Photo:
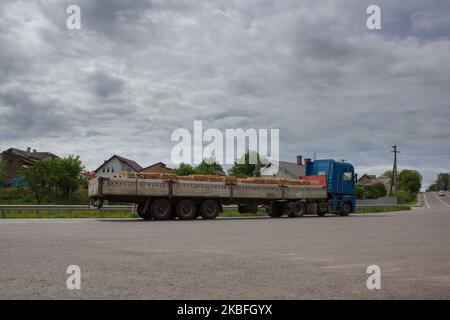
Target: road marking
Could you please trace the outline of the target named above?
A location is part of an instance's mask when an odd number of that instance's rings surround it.
[[[449,205],[441,200],[438,195],[434,192],[433,193],[440,202],[445,205],[445,206],[450,208],[450,205]]]
[[[426,192],[423,193],[423,194],[425,202],[427,206],[427,208],[430,208],[430,206],[427,201],[426,196]]]

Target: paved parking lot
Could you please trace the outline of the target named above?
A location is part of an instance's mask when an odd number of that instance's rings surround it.
[[[211,221],[163,221],[74,219],[0,220],[0,299],[35,299],[50,298],[103,299],[313,299],[321,298],[348,299],[450,298],[450,197],[439,197],[427,192],[423,207],[406,212],[360,215],[345,217],[305,217],[297,219],[285,218],[224,219]],[[68,290],[66,286],[66,270],[69,265],[78,265],[81,270],[81,290]],[[374,264],[381,268],[381,290],[367,290],[367,267]]]

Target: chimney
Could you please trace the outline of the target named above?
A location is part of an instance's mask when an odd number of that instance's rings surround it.
[[[311,163],[311,158],[306,158],[304,159],[305,165],[306,166],[310,161]]]
[[[27,148],[26,152],[29,153],[31,152],[31,147],[27,147]]]
[[[296,161],[297,165],[302,165],[302,156],[301,155],[297,155],[296,157]]]
[[[38,151],[35,149],[33,149],[33,153],[36,153]]]

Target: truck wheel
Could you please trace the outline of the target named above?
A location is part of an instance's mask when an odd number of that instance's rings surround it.
[[[147,208],[147,212],[144,212],[145,206],[145,202],[143,203],[139,203],[137,207],[137,213],[139,217],[146,220],[150,220],[151,218],[150,213],[149,215],[149,211]]]
[[[220,205],[217,201],[213,200],[209,199],[211,200],[204,200],[200,206],[200,215],[201,215],[203,219],[214,219],[219,215],[220,211]]]
[[[151,203],[150,209],[151,215],[155,220],[165,220],[170,219],[172,211],[172,207],[170,202],[168,200],[164,199],[157,199]]]
[[[186,200],[180,200],[176,206],[176,215],[179,219],[184,220],[188,220],[195,219],[197,216],[197,208],[195,204],[192,200]]]
[[[292,205],[291,209],[290,207],[289,217],[300,217],[304,215],[306,209],[305,207],[305,203],[302,201],[295,201]]]
[[[283,213],[283,208],[280,206],[275,204],[271,204],[268,208],[267,213],[270,217],[274,218],[278,218],[282,217]]]
[[[342,216],[348,216],[352,211],[352,206],[350,202],[345,202],[342,208],[342,210],[340,214]]]
[[[319,210],[317,214],[320,218],[321,217],[325,216],[326,212],[321,211]]]

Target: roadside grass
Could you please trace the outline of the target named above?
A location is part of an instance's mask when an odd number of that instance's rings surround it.
[[[67,210],[55,211],[33,211],[26,210],[22,211],[6,211],[0,212],[0,218],[9,219],[18,219],[41,218],[137,218],[136,213],[112,211],[95,211],[97,210],[89,211],[71,211],[70,214]]]
[[[133,213],[124,211],[102,211],[98,210],[86,211],[78,211],[74,210],[70,212],[66,210],[52,211],[32,211],[28,210],[18,211],[8,211],[0,211],[0,218],[7,219],[19,219],[42,218],[138,218],[137,214],[134,211]],[[385,207],[363,208],[358,208],[355,214],[377,213],[384,212],[389,212],[411,210],[411,207],[407,206],[396,206],[394,207]],[[236,210],[225,210],[219,217],[248,217],[267,216],[267,212],[260,210],[256,213],[240,213]]]
[[[405,202],[401,204],[403,205],[410,206],[414,206],[418,204],[419,202],[418,195],[416,195],[416,198],[408,202]]]
[[[373,213],[387,212],[404,211],[411,210],[411,207],[409,206],[393,206],[391,207],[383,207],[363,208],[357,208],[356,212],[354,213],[358,214]]]
[[[267,214],[265,211],[261,210],[257,211],[257,213],[240,213],[236,210],[224,210],[224,212],[219,216],[222,217],[244,217],[263,216],[267,216]]]

